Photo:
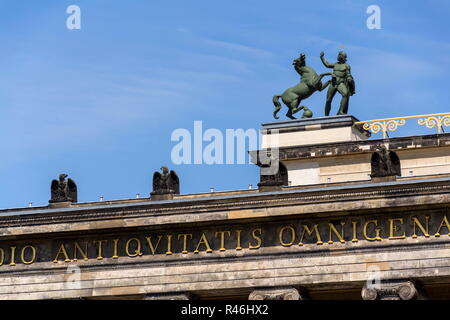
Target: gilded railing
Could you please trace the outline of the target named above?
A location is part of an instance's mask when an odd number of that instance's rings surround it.
[[[436,114],[421,115],[390,118],[356,122],[355,124],[362,124],[364,129],[369,131],[375,134],[381,132],[384,138],[389,137],[388,132],[392,132],[397,131],[398,127],[406,125],[406,120],[411,119],[418,119],[418,125],[425,126],[430,129],[437,128],[437,133],[440,134],[444,132],[443,127],[450,127],[450,113],[438,113]]]

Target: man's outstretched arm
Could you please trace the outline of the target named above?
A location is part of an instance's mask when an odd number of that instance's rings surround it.
[[[334,68],[334,64],[330,64],[329,62],[325,60],[324,56],[324,52],[321,52],[320,54],[320,58],[325,67],[330,68]]]

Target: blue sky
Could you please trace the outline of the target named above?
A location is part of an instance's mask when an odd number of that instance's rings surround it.
[[[151,173],[166,164],[180,175],[182,193],[208,192],[211,185],[218,190],[243,189],[258,182],[258,168],[252,165],[173,165],[169,156],[175,143],[170,141],[172,130],[179,128],[193,129],[193,120],[203,120],[203,128],[259,128],[261,123],[272,121],[272,96],[297,83],[298,77],[290,63],[301,51],[307,55],[307,62],[319,72],[326,72],[319,59],[319,51],[325,51],[327,60],[333,61],[341,48],[346,49],[358,91],[350,103],[350,113],[362,120],[416,114],[448,112],[450,56],[449,0],[419,1],[379,1],[351,0],[315,1],[263,1],[259,0],[225,1],[159,1],[47,0],[33,1],[1,0],[0,5],[0,38],[2,42],[0,57],[0,208],[27,206],[30,201],[37,205],[45,205],[49,198],[49,183],[62,172],[68,173],[78,184],[80,202],[95,201],[102,195],[106,200],[132,198],[138,193],[146,197],[151,190]],[[380,5],[382,30],[368,30],[366,8],[372,4]],[[68,30],[66,8],[73,3],[81,8],[81,30]],[[317,116],[323,116],[324,91],[304,101]],[[331,112],[337,112],[339,96]],[[422,134],[414,129],[405,134]]]

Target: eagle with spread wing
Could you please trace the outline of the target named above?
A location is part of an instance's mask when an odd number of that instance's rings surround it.
[[[59,180],[52,180],[51,187],[51,198],[50,203],[70,201],[71,202],[77,202],[77,187],[74,181],[70,178],[66,180],[68,176],[67,174],[59,174]]]
[[[400,160],[397,154],[393,151],[389,151],[383,146],[378,148],[379,152],[373,152],[371,159],[371,177],[376,177],[397,176],[401,176],[401,171]]]
[[[179,182],[179,178],[174,170],[169,171],[168,167],[163,166],[161,169],[162,173],[158,172],[154,172],[153,177],[153,190],[152,194],[180,194]]]

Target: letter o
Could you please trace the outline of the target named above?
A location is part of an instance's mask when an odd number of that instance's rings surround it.
[[[294,228],[290,226],[286,226],[282,228],[279,233],[279,240],[281,245],[285,247],[289,247],[290,246],[294,243],[296,234]],[[283,235],[285,230],[290,230],[291,236],[291,241],[287,243],[286,244],[283,240]]]
[[[33,264],[31,263],[35,262],[36,256],[36,248],[33,246],[29,245],[24,247],[23,246],[21,253],[21,261],[25,264]],[[31,248],[32,252],[32,256],[31,260],[25,260],[25,251],[27,248]]]

